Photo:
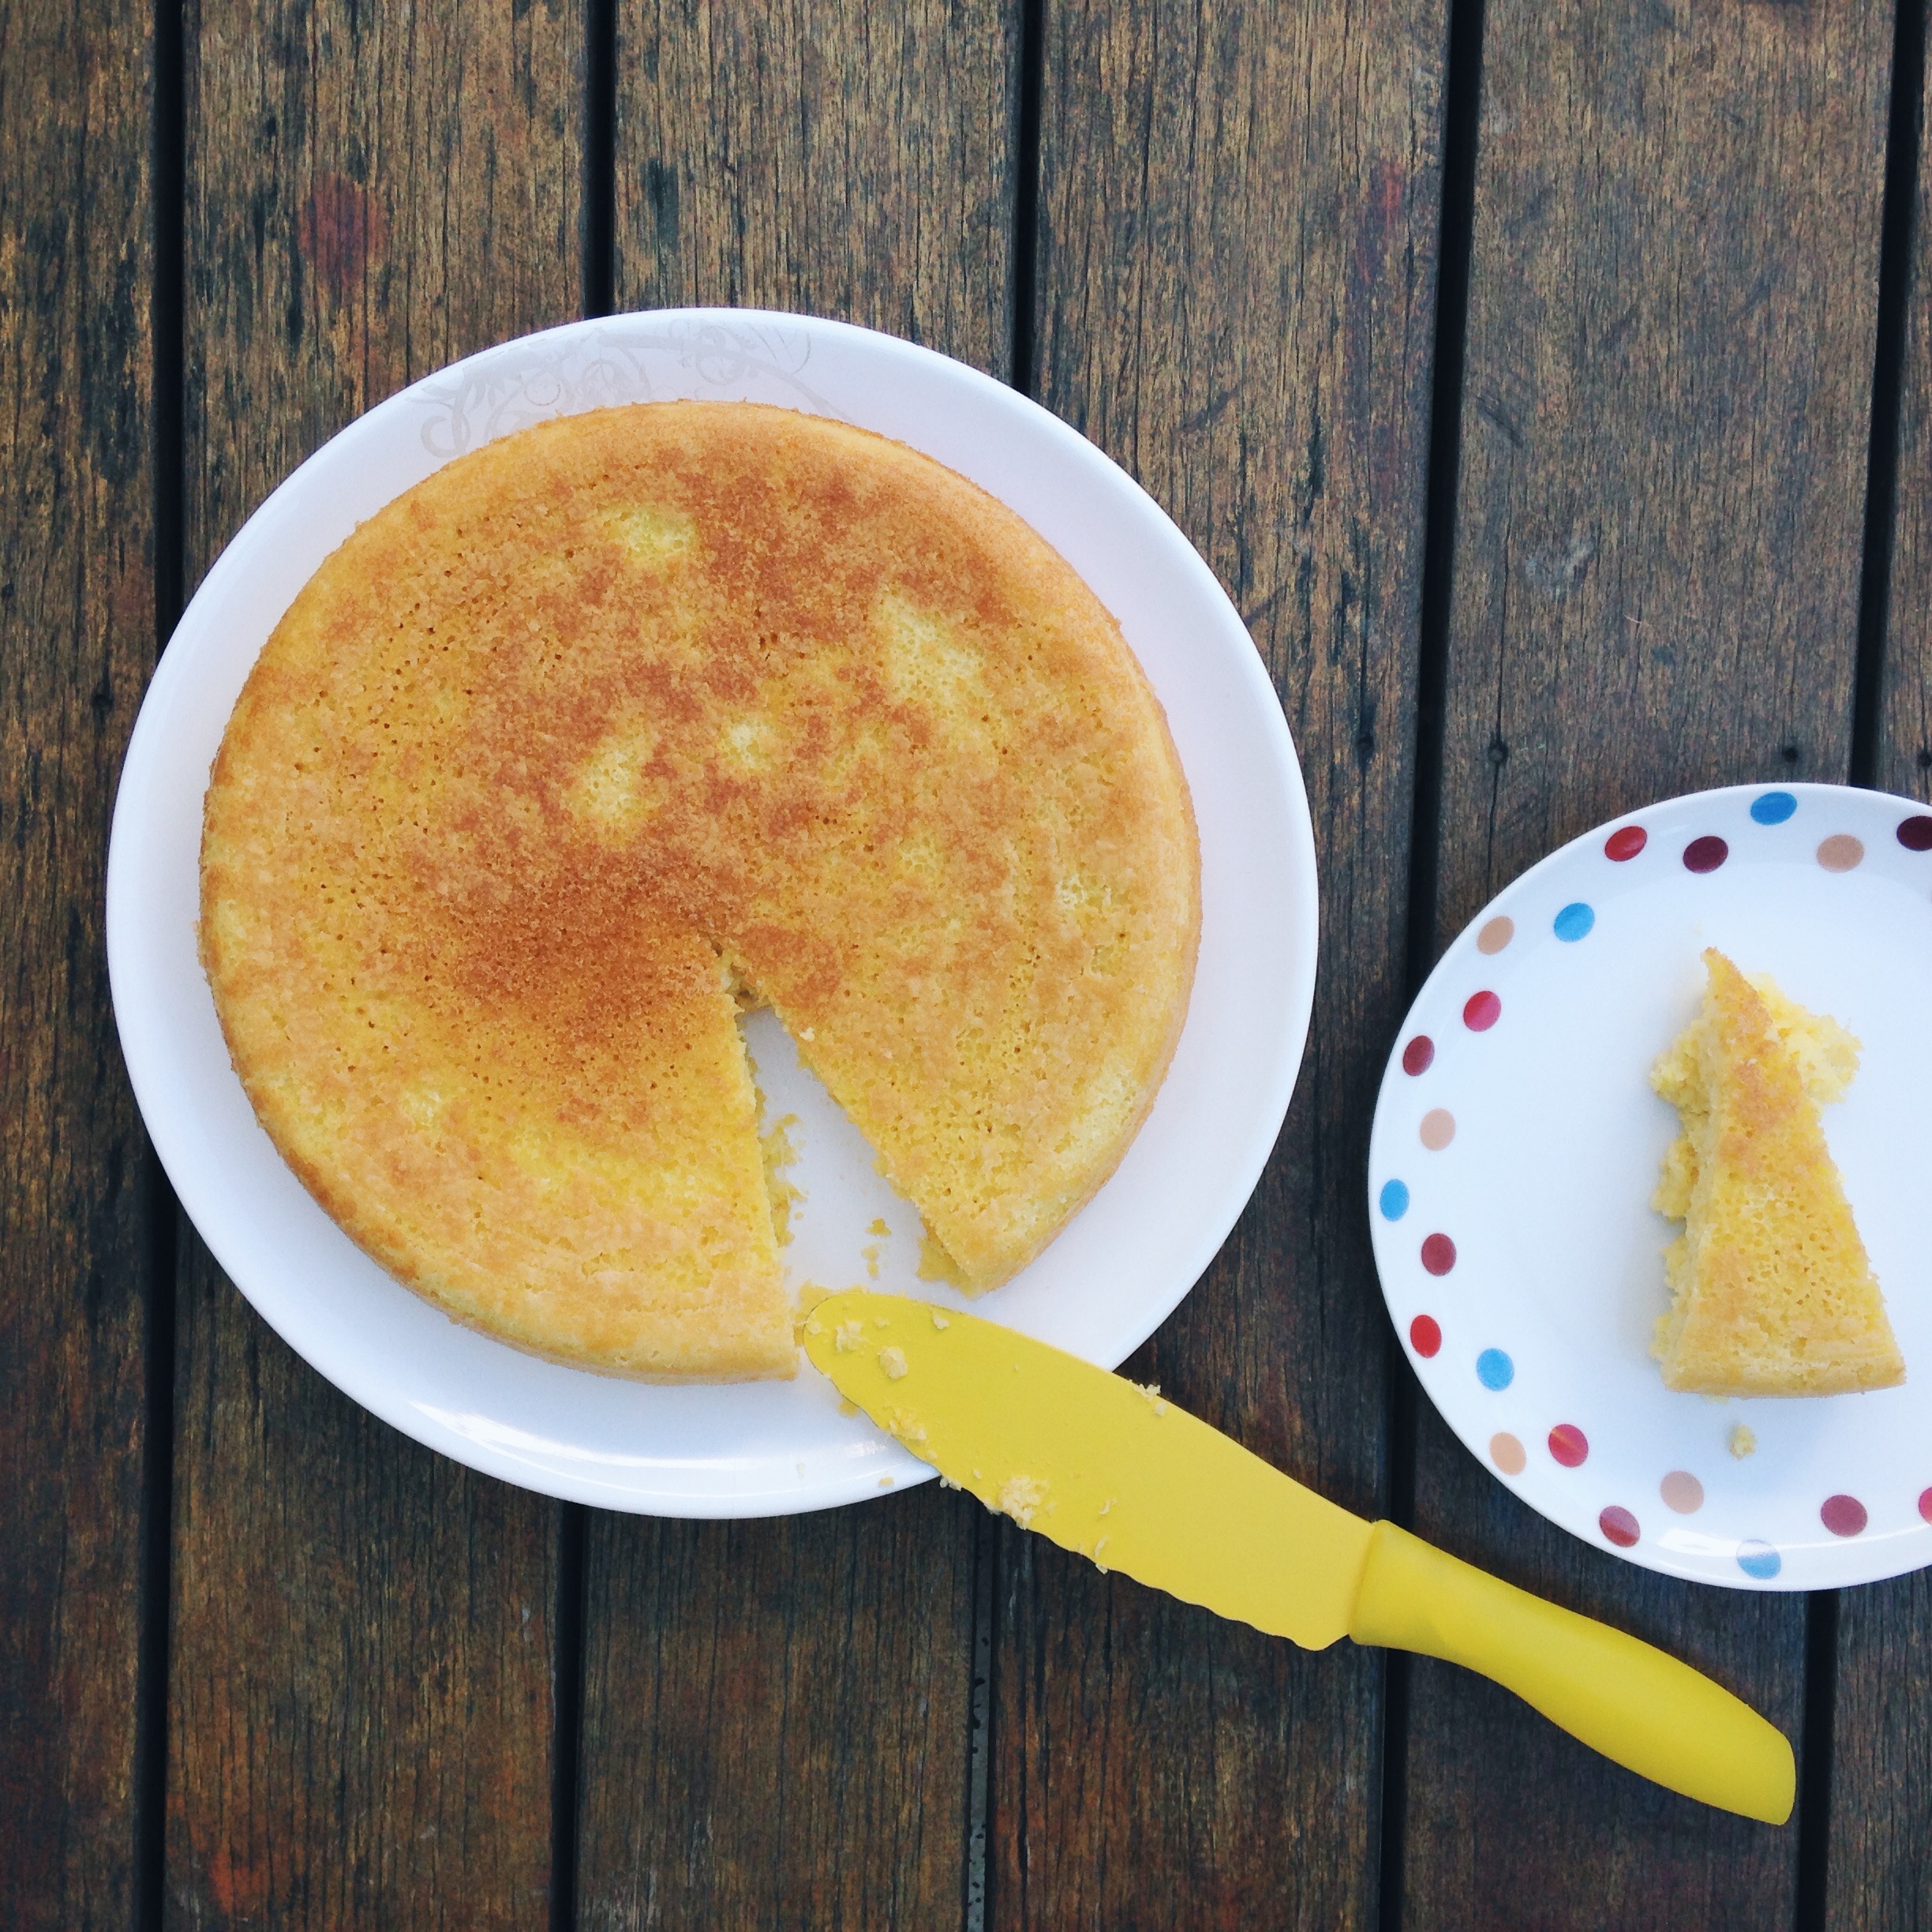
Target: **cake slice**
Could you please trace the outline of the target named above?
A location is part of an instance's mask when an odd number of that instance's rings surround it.
[[[1653,1205],[1686,1226],[1664,1257],[1674,1303],[1658,1323],[1653,1348],[1670,1388],[1724,1395],[1819,1395],[1895,1386],[1904,1380],[1904,1365],[1820,1123],[1819,1105],[1840,1098],[1858,1068],[1859,1043],[1833,1018],[1811,1014],[1786,998],[1765,976],[1749,979],[1714,948],[1703,953],[1709,980],[1702,1013],[1654,1065],[1653,1086],[1679,1110],[1683,1131],[1668,1151]]]

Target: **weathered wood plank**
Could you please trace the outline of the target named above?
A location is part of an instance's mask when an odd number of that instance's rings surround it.
[[[642,0],[620,14],[615,223],[618,301],[625,308],[717,304],[778,308],[836,316],[914,339],[1002,376],[1008,372],[1020,7],[1012,0],[923,0],[883,9],[851,0],[809,6],[776,0],[725,9],[691,0]]]
[[[91,2],[10,10],[0,43],[0,471],[6,478],[0,533],[0,1922],[26,1928],[125,1926],[135,1912],[137,1693],[143,1551],[144,1380],[153,1261],[144,1144],[114,1039],[103,942],[103,862],[114,777],[154,653],[155,616],[151,454],[152,188],[146,113],[152,84],[148,9]]]
[[[1486,15],[1442,796],[1439,941],[1544,851],[1622,809],[1716,781],[1848,777],[1892,27],[1883,9],[1492,2]],[[1416,1925],[1766,1925],[1790,1919],[1798,1839],[1674,1799],[1599,1761],[1487,1684],[1446,1667],[1419,1664],[1413,1680],[1404,1911]],[[1804,1601],[1676,1586],[1588,1548],[1534,1518],[1457,1445],[1431,1410],[1418,1428],[1417,1526],[1463,1555],[1682,1653],[1747,1696],[1797,1740],[1803,1699]]]
[[[1827,1924],[1846,1932],[1875,1926],[1902,1929],[1932,1926],[1932,1749],[1923,1717],[1932,1687],[1932,1571],[1841,1595],[1827,1881]],[[1932,800],[1932,172],[1924,153],[1926,105],[1922,85],[1919,165],[1898,429],[1897,487],[1876,783],[1899,794]]]
[[[185,1926],[425,1926],[487,1932],[544,1925],[549,1880],[557,1516],[556,1506],[431,1455],[325,1384],[256,1318],[191,1234],[183,1242],[177,1310],[182,1401],[178,1419],[174,1640],[170,1765],[169,1923]]]
[[[169,1791],[168,1900],[174,1923],[511,1926],[542,1923],[549,1876],[558,1509],[437,1459],[365,1416],[292,1357],[191,1243],[183,1267],[179,1330],[175,1582]],[[264,493],[328,434],[396,387],[472,347],[575,314],[579,302],[582,21],[572,5],[373,10],[346,0],[207,0],[188,21],[185,316],[188,575],[192,584]]]
[[[198,0],[187,21],[187,522],[191,582],[271,488],[342,425],[409,381],[489,343],[573,317],[580,305],[583,24],[575,0],[533,0],[508,12],[470,3],[401,11],[331,0]]]
[[[975,1505],[929,1487],[913,1495],[816,1516],[730,1524],[656,1522],[600,1514],[591,1519],[588,1545],[579,1919],[588,1929],[650,1926],[942,1927],[957,1922],[962,1889]]]
[[[1080,3],[1046,9],[1037,309],[1040,397],[1133,471],[1201,548],[1248,618],[1275,680],[1305,765],[1324,881],[1321,981],[1305,1074],[1275,1160],[1228,1248],[1133,1369],[1338,1500],[1371,1512],[1385,1503],[1385,1342],[1360,1197],[1377,1061],[1399,1017],[1402,994],[1446,8],[1423,1],[1324,9],[1175,2],[1137,9]],[[991,1916],[1001,1926],[1350,1926],[1376,1921],[1381,1712],[1380,1659],[1347,1645],[1316,1656],[1207,1616],[1007,1533],[997,1661]]]
[[[1904,1932],[1932,1926],[1932,1740],[1923,1717],[1932,1672],[1926,1662],[1932,1627],[1932,1571],[1841,1593],[1825,1923],[1838,1932],[1863,1932],[1871,1926]]]
[[[1921,144],[1898,430],[1897,489],[1877,781],[1885,788],[1921,799],[1932,798],[1932,158],[1925,152],[1929,99],[1922,95],[1919,125]]]
[[[697,1525],[593,1516],[589,1530],[579,1917],[587,1926],[769,1925],[879,1928],[945,1925],[960,1910],[977,1527],[972,1506],[931,1490],[858,1508],[773,1522]],[[621,306],[728,302],[825,313],[910,336],[998,374],[1006,371],[1020,10],[994,3],[717,9],[689,1],[628,9],[620,21],[615,283]]]

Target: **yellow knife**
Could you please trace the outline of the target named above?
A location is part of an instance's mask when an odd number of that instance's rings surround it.
[[[1789,1817],[1795,1791],[1793,1753],[1784,1735],[1747,1705],[1688,1666],[1630,1635],[1528,1594],[1382,1520],[1372,1524],[1320,1496],[1152,1391],[994,1324],[908,1298],[852,1290],[822,1301],[803,1322],[807,1354],[845,1396],[952,1482],[1061,1546],[1185,1600],[1316,1649],[1342,1637],[1445,1659],[1487,1675],[1612,1761],[1691,1798],[1777,1825]]]

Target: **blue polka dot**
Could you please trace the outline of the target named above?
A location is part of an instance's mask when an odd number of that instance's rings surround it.
[[[1514,1378],[1514,1365],[1509,1355],[1500,1350],[1492,1348],[1483,1351],[1477,1358],[1476,1367],[1479,1379],[1485,1387],[1492,1391],[1501,1391],[1510,1386]]]
[[[1785,791],[1773,791],[1759,796],[1750,807],[1750,817],[1758,823],[1766,826],[1781,824],[1792,817],[1798,807],[1795,795]],[[1773,1552],[1773,1568],[1765,1574],[1774,1574],[1777,1568]]]
[[[1594,910],[1585,902],[1574,902],[1563,907],[1556,916],[1552,927],[1556,937],[1561,941],[1574,943],[1586,937],[1593,928],[1595,919]]]
[[[1385,1219],[1391,1222],[1399,1220],[1407,1211],[1410,1200],[1410,1193],[1405,1183],[1398,1179],[1391,1179],[1383,1186],[1379,1198],[1380,1211]]]
[[[1781,1559],[1778,1552],[1769,1544],[1760,1541],[1747,1541],[1740,1544],[1735,1555],[1739,1567],[1748,1575],[1758,1580],[1769,1580],[1776,1577],[1781,1569]]]

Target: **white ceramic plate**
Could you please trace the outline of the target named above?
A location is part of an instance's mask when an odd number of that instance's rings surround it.
[[[1926,1181],[1932,1163],[1932,816],[1911,801],[1840,787],[1754,785],[1684,796],[1601,827],[1544,860],[1495,899],[1447,950],[1410,1012],[1383,1079],[1370,1148],[1370,1214],[1384,1297],[1423,1386],[1465,1444],[1534,1508],[1584,1539],[1659,1571],[1741,1588],[1805,1589],[1865,1582],[1932,1563],[1932,1243],[1926,1238]],[[1699,1008],[1706,945],[1847,1025],[1863,1044],[1861,1071],[1824,1124],[1908,1365],[1908,1386],[1869,1394],[1803,1399],[1720,1399],[1666,1390],[1649,1344],[1668,1302],[1661,1251],[1676,1230],[1648,1207],[1677,1116],[1649,1087],[1649,1066]],[[1755,1435],[1754,1453],[1730,1452],[1734,1424]]]
[[[457,454],[547,417],[635,400],[697,398],[756,399],[836,417],[904,440],[968,475],[1028,519],[1080,571],[1118,618],[1163,702],[1192,788],[1203,852],[1203,928],[1195,991],[1181,1043],[1155,1108],[1115,1176],[1038,1261],[979,1305],[983,1312],[1102,1363],[1116,1365],[1168,1314],[1204,1270],[1245,1203],[1280,1127],[1298,1066],[1312,998],[1317,917],[1313,843],[1300,771],[1278,701],[1241,621],[1203,561],[1156,504],[1103,455],[1037,406],[972,369],[900,341],[837,323],[757,312],[687,310],[573,324],[485,351],[402,391],[335,437],[268,498],[209,572],[166,652],[133,732],[115,809],[107,897],[108,948],[117,1018],[136,1095],[181,1202],[229,1275],[267,1320],[323,1375],[398,1428],[463,1462],[531,1488],[605,1507],[682,1516],[784,1514],[856,1500],[932,1473],[859,1417],[841,1417],[833,1390],[805,1366],[793,1383],[655,1388],[545,1364],[458,1326],[398,1286],[346,1240],[281,1163],[234,1076],[194,946],[199,831],[207,775],[234,700],[264,641],[300,586],[358,522]],[[773,1110],[799,1114],[803,1204],[787,1264],[796,1279],[949,1296],[916,1280],[918,1219],[872,1173],[869,1152],[769,1022],[752,1026],[753,1050]]]

